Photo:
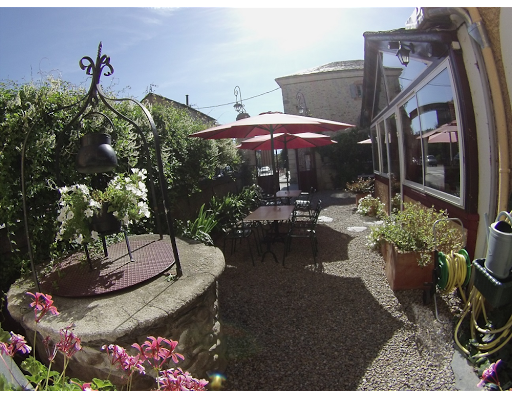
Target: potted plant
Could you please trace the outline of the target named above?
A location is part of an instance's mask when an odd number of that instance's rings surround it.
[[[386,214],[385,209],[385,205],[378,197],[374,197],[370,195],[367,195],[359,200],[356,212],[361,215],[371,217],[382,218]]]
[[[118,174],[112,179],[104,191],[89,189],[86,185],[80,184],[60,188],[61,197],[60,202],[60,211],[57,220],[60,224],[56,240],[69,240],[82,244],[86,244],[98,239],[100,234],[107,234],[118,231],[123,227],[128,227],[131,223],[150,216],[147,200],[147,189],[144,181],[147,175],[145,170],[132,169],[132,175]]]
[[[441,252],[448,253],[452,251],[457,252],[463,248],[464,235],[460,227],[456,227],[449,219],[445,211],[438,211],[433,208],[427,208],[418,203],[409,203],[404,203],[402,211],[397,211],[382,217],[382,224],[371,227],[368,245],[373,248],[380,249],[385,261],[385,271],[392,290],[415,289],[423,288],[425,282],[432,282],[432,273],[434,266],[434,259],[433,254],[436,249]],[[435,236],[433,226],[436,221],[440,221],[436,225]]]
[[[355,181],[346,183],[346,189],[356,195],[356,205],[360,204],[359,203],[360,199],[368,195],[373,195],[374,189],[374,178],[364,178],[360,177]]]

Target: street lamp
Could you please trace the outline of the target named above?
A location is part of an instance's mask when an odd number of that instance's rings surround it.
[[[100,117],[107,121],[111,128],[115,127],[111,120],[104,114],[96,110],[97,105],[101,102],[118,117],[129,123],[140,136],[143,143],[142,147],[147,158],[148,180],[153,198],[156,222],[156,226],[161,238],[163,237],[159,221],[159,215],[165,215],[168,233],[170,238],[178,277],[183,276],[175,238],[173,220],[171,216],[167,185],[164,175],[159,136],[153,119],[148,109],[135,99],[129,98],[107,98],[103,92],[100,83],[101,75],[108,76],[113,74],[114,70],[107,55],[101,55],[102,44],[100,41],[96,61],[85,55],[79,62],[80,68],[92,77],[91,85],[86,95],[79,101],[71,105],[62,107],[47,114],[47,115],[80,106],[78,112],[64,128],[62,134],[67,133],[76,122],[90,117]],[[79,151],[77,158],[77,170],[82,173],[91,174],[113,171],[117,164],[116,155],[110,145],[110,136],[103,131],[86,135],[81,139],[82,147]],[[162,202],[158,203],[151,175],[149,171],[151,159],[148,144],[140,126],[134,121],[116,110],[111,104],[126,101],[136,104],[142,110],[150,126],[153,137],[161,197]],[[28,225],[28,218],[27,199],[25,181],[25,154],[28,140],[33,127],[27,132],[22,146],[21,169],[22,202],[26,237],[31,267],[38,292],[40,287],[35,267]]]
[[[297,101],[298,103],[297,108],[298,110],[298,114],[301,116],[309,116],[309,110],[307,107],[304,95],[301,91],[299,91],[296,96]]]
[[[234,105],[235,110],[239,113],[236,118],[237,122],[238,120],[250,117],[250,116],[246,111],[242,102],[241,90],[239,86],[235,86],[234,90],[234,94],[236,99],[236,103]],[[238,94],[240,94],[240,102],[238,102]]]

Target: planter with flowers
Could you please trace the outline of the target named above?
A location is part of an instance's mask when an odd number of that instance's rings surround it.
[[[360,204],[359,203],[360,199],[369,195],[373,195],[374,189],[374,178],[365,178],[359,177],[356,181],[348,182],[346,185],[346,189],[356,195],[356,205]]]
[[[61,224],[55,240],[67,240],[82,244],[90,243],[101,236],[118,232],[127,228],[130,224],[150,215],[147,203],[147,189],[145,184],[146,170],[132,169],[132,175],[118,174],[111,180],[104,191],[90,189],[84,185],[76,185],[60,188],[61,197],[60,202],[60,212],[57,220]]]
[[[432,272],[434,268],[434,259],[433,254],[436,249],[441,252],[448,253],[452,251],[457,252],[463,248],[464,237],[461,228],[453,225],[450,221],[445,211],[438,211],[433,208],[427,208],[418,203],[404,203],[403,210],[394,212],[390,215],[384,215],[382,219],[383,223],[371,228],[368,246],[381,251],[385,262],[385,273],[392,290],[423,289],[426,283],[432,282]],[[439,220],[436,226],[435,236],[433,229],[433,224]]]

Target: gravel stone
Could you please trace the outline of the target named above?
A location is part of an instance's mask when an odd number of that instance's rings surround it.
[[[226,268],[219,280],[219,315],[227,349],[227,365],[223,390],[239,391],[280,390],[361,390],[374,391],[457,390],[451,364],[454,352],[453,331],[454,317],[460,314],[463,305],[456,292],[437,296],[439,322],[436,318],[434,302],[424,305],[422,290],[392,292],[385,277],[383,256],[365,246],[374,220],[356,213],[354,195],[340,191],[316,192],[312,201],[322,200],[322,216],[329,222],[319,222],[317,229],[319,252],[315,266],[309,240],[293,241],[286,261],[288,268],[282,267],[283,243],[275,243],[272,247],[279,261],[267,254],[263,262],[256,254],[255,243],[252,239],[244,240],[232,254],[226,245]],[[252,266],[247,243],[252,243],[256,266]],[[223,239],[215,243],[222,249]]]

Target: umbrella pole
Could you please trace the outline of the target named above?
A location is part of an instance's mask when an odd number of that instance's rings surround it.
[[[289,191],[289,180],[288,175],[289,161],[287,147],[287,139],[286,136],[284,140],[284,144],[285,162],[284,160],[285,166],[286,179],[287,187],[287,191]]]
[[[274,188],[274,205],[277,205],[277,201],[276,194],[279,189],[277,185],[276,187],[275,180],[276,172],[275,159],[274,148],[273,131],[273,127],[270,127],[271,146],[271,150],[272,170],[272,177]],[[277,179],[279,185],[279,175]]]

